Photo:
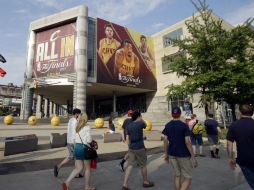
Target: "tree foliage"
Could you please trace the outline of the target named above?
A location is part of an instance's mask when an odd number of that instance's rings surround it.
[[[208,6],[205,0],[198,0],[198,3],[193,3],[199,13],[193,15],[191,19],[186,21],[187,30],[192,35],[183,39],[173,40],[174,46],[178,46],[180,51],[186,52],[185,56],[175,58],[169,68],[170,72],[175,72],[178,76],[184,78],[180,85],[169,84],[167,97],[171,99],[181,95],[192,95],[197,93],[201,93],[200,103],[205,104],[209,101],[213,100],[218,102],[225,101],[231,105],[233,111],[235,105],[245,103],[254,103],[254,48],[253,43],[254,33],[252,25],[251,26],[253,20],[248,20],[243,24],[230,29],[225,27],[225,25],[221,19],[213,14],[212,10]]]

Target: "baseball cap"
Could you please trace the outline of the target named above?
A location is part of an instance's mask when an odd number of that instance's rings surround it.
[[[133,113],[133,110],[128,110],[128,117],[131,117]]]
[[[180,117],[181,113],[181,109],[180,108],[176,106],[177,107],[173,107],[172,110],[172,116],[173,118],[177,118]]]

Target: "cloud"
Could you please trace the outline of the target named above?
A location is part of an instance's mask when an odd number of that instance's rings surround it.
[[[18,10],[14,10],[13,13],[22,14],[28,13],[28,10],[24,9],[20,9]]]
[[[167,1],[165,0],[141,0],[123,1],[119,2],[119,0],[108,0],[105,4],[105,0],[96,0],[98,1],[93,1],[90,7],[90,13],[92,13],[92,15],[91,16],[104,18],[112,21],[117,22],[126,23],[135,18],[144,16],[148,13],[152,11],[157,7],[163,3]]]
[[[245,22],[248,18],[254,18],[254,2],[251,3],[243,6],[234,11],[233,11],[230,13],[226,15],[225,14],[225,19],[230,23],[234,25],[241,24]]]
[[[59,3],[59,0],[33,0],[37,3],[39,3],[43,6],[49,7],[53,8],[57,10],[62,10],[70,7],[68,6],[71,5],[80,5],[86,3],[89,8],[89,15],[93,17],[99,17],[118,23],[125,24],[131,21],[132,19],[145,16],[146,15],[150,12],[152,11],[159,6],[168,1],[169,0],[133,0],[129,1],[123,0],[92,0],[94,1],[88,0],[83,1],[79,0],[73,0],[73,4],[70,4],[70,1],[66,0],[61,0],[61,3]]]
[[[152,24],[152,28],[157,29],[161,28],[161,27],[165,26],[165,23],[161,22],[157,22],[157,23]]]
[[[62,8],[62,5],[66,4],[63,2],[65,1],[61,1],[61,4],[60,1],[56,0],[34,0],[39,3],[40,3],[45,6],[54,8],[58,10]]]
[[[6,37],[12,37],[10,38],[14,37],[18,37],[22,35],[21,33],[8,33],[4,34],[5,36]]]

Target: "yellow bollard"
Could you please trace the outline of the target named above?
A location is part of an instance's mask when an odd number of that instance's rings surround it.
[[[4,119],[4,124],[9,125],[11,125],[13,123],[14,119],[12,115],[7,115],[9,116],[5,116]]]
[[[119,118],[116,123],[116,127],[120,130],[124,129],[122,127],[124,122],[126,118]]]
[[[151,131],[152,127],[152,125],[151,121],[147,120],[144,120],[146,125],[146,128],[142,130],[145,131]]]
[[[30,116],[28,120],[28,124],[31,126],[33,126],[37,124],[37,120],[36,116]]]
[[[51,120],[51,125],[54,126],[59,126],[60,122],[60,117],[56,116],[53,116]]]
[[[102,128],[104,125],[104,119],[102,118],[97,118],[94,122],[96,128]]]

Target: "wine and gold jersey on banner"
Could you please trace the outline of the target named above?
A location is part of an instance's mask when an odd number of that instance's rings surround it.
[[[117,41],[115,39],[111,39],[113,40],[109,43],[108,43],[106,38],[104,38],[101,45],[102,51],[102,55],[101,55],[102,57],[101,58],[105,65],[106,63],[107,65],[108,60],[110,59],[117,49]]]
[[[126,58],[126,56],[124,56],[122,63],[122,64],[119,69],[119,73],[121,73],[123,75],[129,75],[133,76],[134,74],[135,66],[134,59],[134,55],[133,53],[129,62]]]

